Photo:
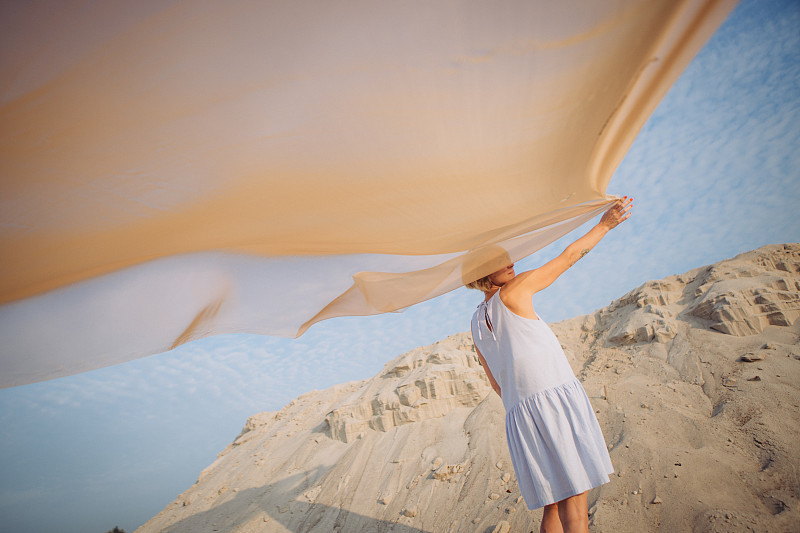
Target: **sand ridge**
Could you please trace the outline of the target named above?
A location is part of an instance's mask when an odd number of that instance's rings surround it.
[[[791,531],[800,523],[800,426],[800,321],[800,244],[771,245],[680,275],[646,283],[594,313],[551,325],[596,410],[616,470],[609,483],[589,492],[590,530],[599,532],[686,531],[706,532]],[[137,531],[303,531],[489,532],[538,530],[541,511],[528,511],[520,495],[505,443],[503,404],[490,388],[466,332],[398,356],[373,378],[304,394],[279,411],[251,416],[240,434],[199,477],[198,481]]]

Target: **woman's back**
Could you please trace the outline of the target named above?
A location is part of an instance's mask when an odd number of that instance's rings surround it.
[[[475,342],[502,391],[502,398],[505,408],[509,410],[526,397],[553,387],[573,381],[575,377],[558,340],[546,323],[540,319],[524,318],[511,311],[503,302],[498,291],[489,300],[482,303],[472,317],[472,331]]]

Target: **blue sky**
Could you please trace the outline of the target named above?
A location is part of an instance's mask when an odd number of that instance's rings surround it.
[[[8,531],[104,532],[117,524],[130,532],[155,514],[196,480],[197,476],[238,433],[249,415],[278,409],[303,392],[376,375],[386,361],[407,350],[464,330],[481,295],[463,288],[400,313],[364,318],[339,318],[319,324],[298,340],[232,334],[195,342],[168,353],[72,377],[0,391],[0,525]],[[767,244],[800,241],[800,218],[795,213],[800,200],[800,5],[797,1],[747,0],[741,3],[672,89],[642,131],[611,182],[609,193],[634,196],[634,213],[631,220],[610,234],[596,249],[533,302],[543,319],[556,321],[595,310],[647,280],[675,274]],[[521,262],[522,268],[534,267],[558,253],[575,233]]]

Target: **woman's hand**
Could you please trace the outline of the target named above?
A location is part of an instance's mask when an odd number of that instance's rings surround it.
[[[604,214],[600,220],[599,225],[604,226],[609,230],[611,230],[630,217],[630,212],[632,204],[632,198],[624,197],[611,206]]]

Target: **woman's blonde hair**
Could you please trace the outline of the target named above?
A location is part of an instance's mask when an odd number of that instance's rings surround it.
[[[498,245],[491,245],[486,247],[477,249],[465,254],[462,264],[462,281],[466,287],[479,290],[483,292],[489,292],[494,288],[494,284],[489,280],[490,275],[512,262],[511,261],[508,253],[505,249]]]
[[[480,290],[485,293],[490,291],[495,286],[490,280],[488,275],[479,279],[466,284],[467,288]]]

